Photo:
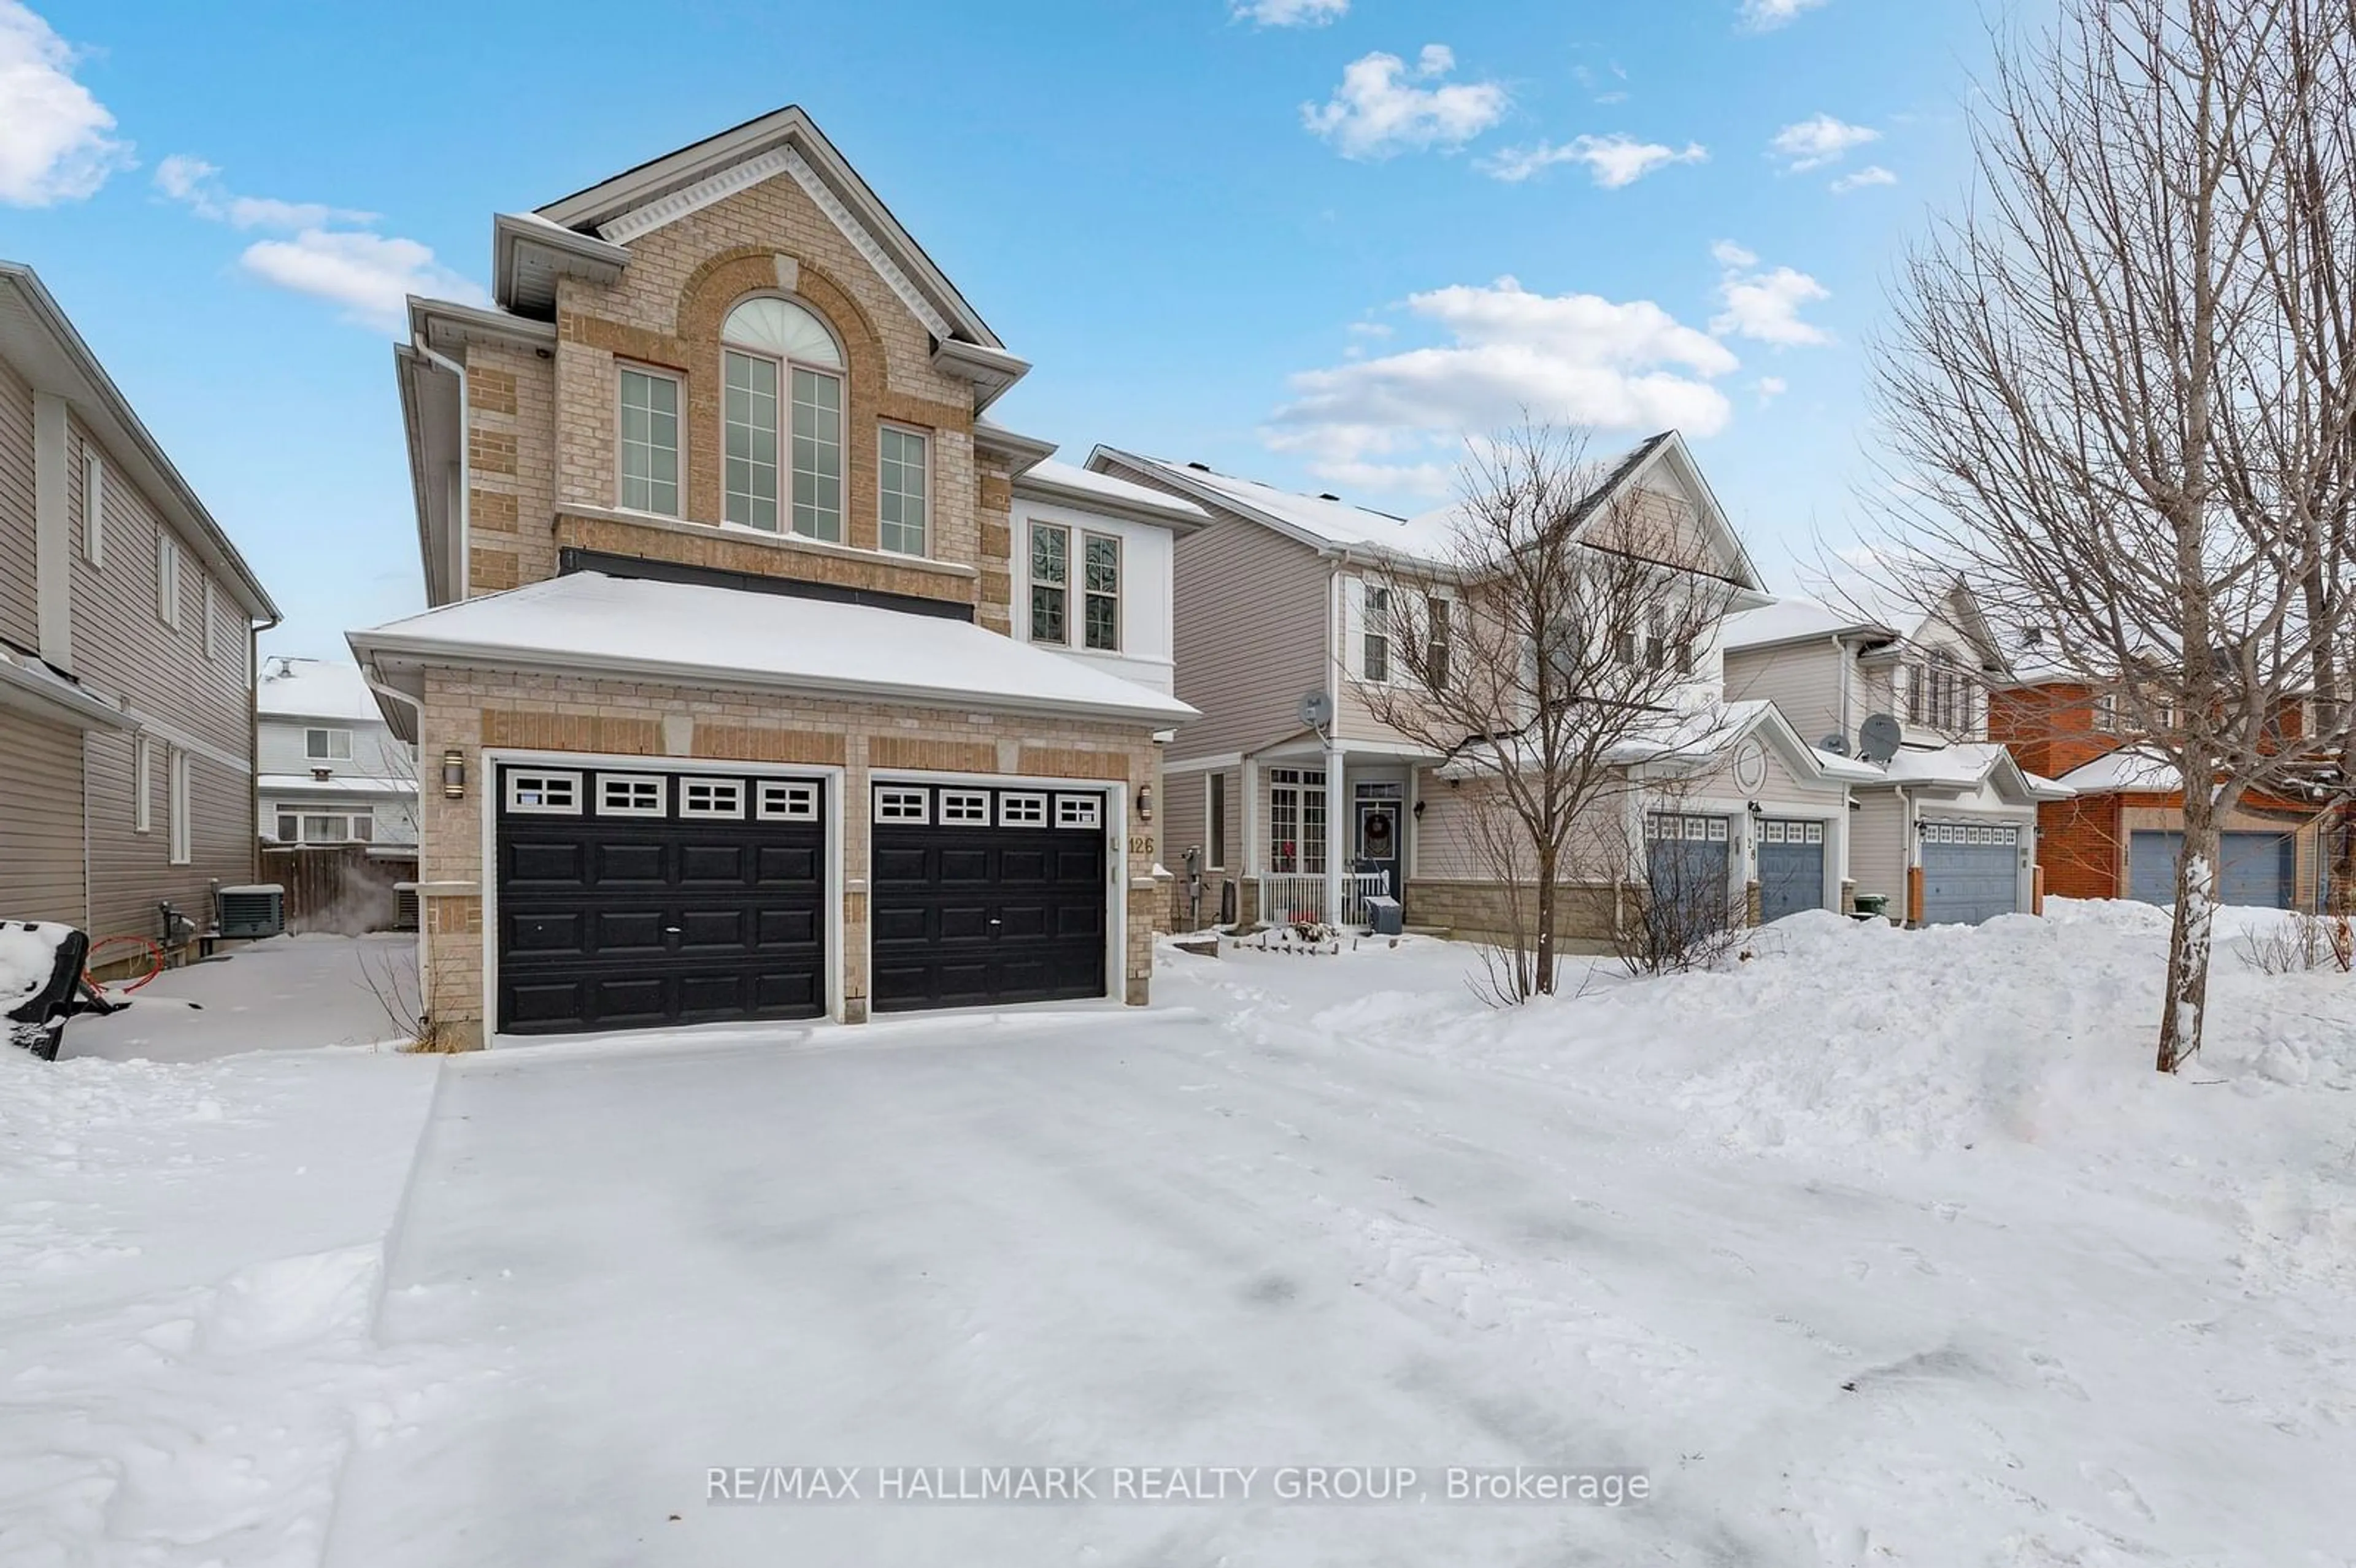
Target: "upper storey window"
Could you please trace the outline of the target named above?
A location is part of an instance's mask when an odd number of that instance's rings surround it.
[[[773,297],[756,297],[735,306],[723,324],[724,516],[729,522],[833,542],[842,539],[844,378],[841,348],[821,319],[798,304]]]

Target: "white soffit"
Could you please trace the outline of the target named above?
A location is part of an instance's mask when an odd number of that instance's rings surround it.
[[[735,194],[783,174],[791,176],[893,289],[897,296],[938,340],[954,338],[954,327],[926,298],[873,234],[863,225],[795,148],[783,144],[635,208],[597,229],[599,239],[623,245]]]

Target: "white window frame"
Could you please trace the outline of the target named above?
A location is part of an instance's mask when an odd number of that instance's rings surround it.
[[[749,794],[744,779],[685,775],[678,779],[678,816],[682,819],[703,820],[743,820],[746,816]]]
[[[351,761],[353,753],[353,732],[349,730],[322,727],[305,729],[305,759],[311,763]],[[312,737],[324,737],[324,750],[316,752],[312,750]],[[335,748],[339,739],[343,747],[339,753]]]
[[[1080,614],[1079,640],[1072,645],[1092,652],[1119,654],[1125,641],[1125,542],[1119,535],[1083,530],[1079,600]],[[1112,589],[1107,593],[1094,589],[1088,578],[1088,556],[1094,546],[1106,543],[1112,548]],[[1089,610],[1098,600],[1111,601],[1111,642],[1101,645],[1094,641]]]
[[[180,867],[192,862],[192,827],[190,818],[189,754],[175,746],[167,752],[167,799],[168,859],[170,864]]]
[[[1049,795],[1046,792],[1028,791],[1006,791],[1000,794],[998,806],[998,825],[1001,827],[1044,827],[1049,824]]]
[[[1437,592],[1426,593],[1425,656],[1430,690],[1444,692],[1449,685],[1456,628],[1453,598]]]
[[[1360,668],[1363,679],[1370,684],[1387,685],[1394,682],[1391,656],[1392,639],[1390,589],[1384,584],[1365,583],[1362,587],[1360,627]]]
[[[766,348],[730,342],[725,335],[728,318],[723,316],[720,367],[720,453],[723,519],[762,531],[837,544],[847,544],[852,453],[849,356],[842,348],[841,335],[821,311],[805,300],[788,295],[771,295],[810,316],[834,341],[838,366],[803,364]],[[733,502],[740,495],[749,501],[764,499],[748,491],[732,491],[728,480],[728,374],[731,357],[769,364],[776,371],[774,451],[776,522],[774,527],[732,516]],[[813,505],[812,527],[806,530],[797,522],[795,441],[796,374],[831,379],[836,389],[834,444],[837,461],[834,506],[824,515]],[[833,531],[830,536],[820,526],[823,516],[830,516]],[[748,302],[740,300],[730,311],[731,315]]]
[[[217,660],[219,656],[220,639],[218,626],[218,610],[216,592],[211,578],[208,575],[202,578],[202,604],[204,619],[202,637],[203,655],[207,660]]]
[[[1269,828],[1267,848],[1269,872],[1279,874],[1323,875],[1333,849],[1333,820],[1324,771],[1321,769],[1276,768],[1269,770]],[[1291,854],[1280,857],[1280,832],[1285,813],[1280,808],[1290,805]],[[1312,865],[1310,848],[1311,801],[1316,805],[1318,854]],[[1280,858],[1290,860],[1290,864],[1278,865]]]
[[[1100,829],[1103,822],[1103,797],[1096,795],[1070,795],[1058,793],[1054,798],[1054,826],[1059,829]]]
[[[945,789],[940,792],[938,802],[938,816],[941,826],[988,826],[991,819],[991,805],[988,790]]]
[[[155,783],[153,739],[145,734],[134,736],[133,761],[133,828],[135,833],[147,834],[152,832],[152,799]]]
[[[907,825],[928,825],[932,820],[931,790],[926,787],[886,785],[875,786],[873,801],[873,819],[879,824]]]
[[[301,814],[293,808],[278,808],[273,811],[276,843],[299,844],[301,840]],[[292,831],[288,831],[289,823],[293,825]]]
[[[882,421],[877,430],[877,543],[882,552],[920,559],[929,558],[932,537],[930,523],[933,485],[931,432],[925,429],[892,421]],[[922,489],[915,497],[918,515],[915,525],[917,547],[911,549],[887,542],[887,530],[894,527],[906,530],[906,492],[893,490],[886,481],[887,466],[885,449],[889,436],[916,443],[921,460],[916,466]],[[895,524],[884,517],[885,498],[896,496],[903,502],[903,518]],[[895,464],[904,471],[909,466],[903,458]]]
[[[596,774],[596,814],[601,816],[660,817],[669,816],[669,776],[659,773],[600,773]],[[646,795],[651,786],[651,800]]]
[[[105,465],[103,456],[93,443],[85,441],[80,447],[82,479],[82,548],[84,558],[92,568],[104,569],[104,528]]]
[[[755,810],[756,821],[815,822],[819,819],[823,787],[815,780],[761,780],[756,782]]]
[[[509,770],[505,776],[505,809],[512,814],[583,816],[584,794],[584,774],[577,770]],[[551,801],[550,795],[562,791],[563,799]],[[540,797],[527,801],[527,795]]]
[[[626,360],[616,364],[615,496],[618,508],[676,518],[681,517],[686,486],[688,453],[687,404],[684,379],[675,371]],[[663,381],[670,386],[673,399],[671,452],[674,475],[670,483],[672,505],[668,508],[654,504],[657,480],[647,476],[648,506],[633,506],[629,500],[627,459],[631,444],[624,429],[628,379],[635,376],[649,381]],[[650,440],[641,444],[651,453],[664,450]]]
[[[168,531],[159,528],[157,536],[157,613],[163,624],[176,631],[181,627],[180,596],[182,581],[181,548]]]
[[[279,813],[280,826],[291,816],[295,822],[297,830],[294,838],[280,840],[306,846],[375,842],[373,812],[358,810],[343,811],[298,810]],[[320,830],[315,834],[311,828],[314,823],[320,825]],[[357,830],[363,823],[368,827],[365,833]]]
[[[1025,581],[1031,592],[1027,594],[1029,641],[1044,645],[1068,647],[1073,645],[1072,539],[1076,530],[1065,524],[1033,520],[1029,523],[1025,549]],[[1052,533],[1061,539],[1062,577],[1058,580],[1038,576],[1038,540],[1044,533]],[[1061,635],[1050,637],[1042,635],[1039,629],[1040,594],[1042,590],[1060,595]]]

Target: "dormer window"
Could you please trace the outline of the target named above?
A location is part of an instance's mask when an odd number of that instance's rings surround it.
[[[817,315],[798,303],[766,295],[744,301],[731,312],[723,327],[724,516],[727,522],[831,542],[842,539],[844,385],[843,356],[834,334]]]

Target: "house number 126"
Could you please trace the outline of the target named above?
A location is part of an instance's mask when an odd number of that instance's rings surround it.
[[[1154,852],[1154,839],[1150,836],[1133,836],[1129,838],[1128,850],[1131,855],[1149,855]]]

